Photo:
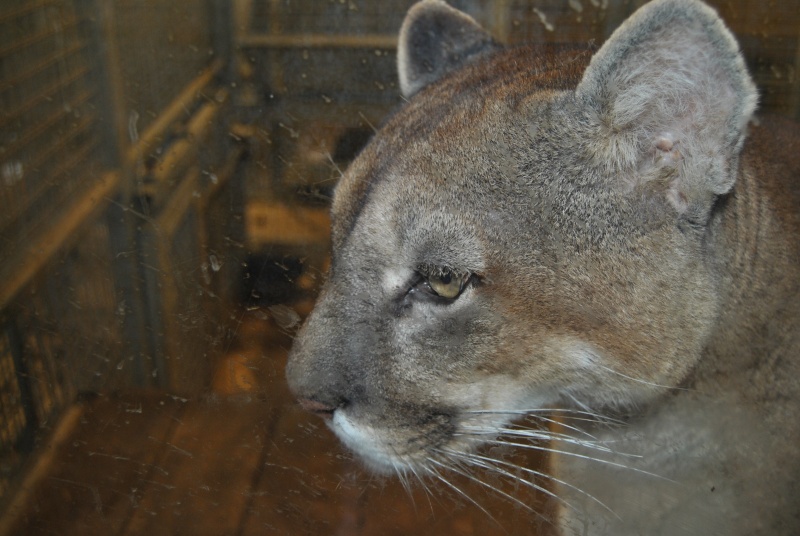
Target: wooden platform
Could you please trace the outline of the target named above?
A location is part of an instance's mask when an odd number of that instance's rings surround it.
[[[261,336],[251,325],[251,341],[258,341],[261,352],[252,346],[233,353],[215,386],[228,394],[213,394],[202,400],[190,400],[164,393],[134,392],[100,396],[77,405],[71,416],[75,421],[37,483],[7,515],[4,524],[12,535],[261,535],[265,534],[386,535],[444,535],[545,534],[551,529],[539,517],[479,484],[450,476],[451,481],[480,505],[480,509],[441,483],[429,482],[429,494],[418,483],[410,495],[397,480],[377,477],[366,472],[346,453],[318,417],[304,413],[293,402],[282,377],[289,337],[265,333]],[[523,488],[482,476],[483,480],[535,507],[541,499]]]

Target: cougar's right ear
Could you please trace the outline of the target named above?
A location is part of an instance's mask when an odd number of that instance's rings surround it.
[[[595,129],[585,146],[595,157],[596,161],[613,164],[608,175],[614,177],[627,176],[630,185],[667,180],[663,191],[671,205],[682,215],[707,215],[715,196],[725,194],[732,189],[738,174],[738,159],[747,130],[747,124],[756,106],[757,92],[734,37],[713,9],[696,0],[652,0],[618,28],[593,58],[575,92],[586,108],[585,123]]]
[[[398,46],[398,64],[400,87],[404,97],[409,98],[424,87],[440,78],[445,74],[458,68],[481,54],[500,47],[485,30],[473,19],[465,13],[451,7],[442,0],[423,0],[412,7],[407,14],[400,31]]]

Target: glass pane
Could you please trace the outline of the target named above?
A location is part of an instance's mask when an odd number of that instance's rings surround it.
[[[800,5],[796,2],[709,1],[736,38],[760,97],[742,160],[748,170],[726,183],[739,156],[736,134],[748,119],[726,77],[735,77],[714,39],[668,45],[670,31],[653,30],[618,58],[645,58],[602,90],[630,97],[578,115],[573,93],[591,58],[644,0],[449,0],[505,47],[537,45],[518,57],[480,47],[462,14],[436,19],[409,44],[430,55],[406,57],[422,93],[404,96],[398,76],[398,34],[413,0],[182,0],[5,0],[0,11],[0,534],[556,534],[562,512],[624,509],[631,501],[656,514],[668,508],[635,487],[668,475],[610,457],[607,433],[650,413],[696,427],[686,438],[709,445],[676,453],[674,463],[703,458],[751,424],[782,448],[744,443],[740,452],[717,458],[735,477],[707,482],[713,496],[681,510],[692,495],[674,492],[675,508],[639,532],[670,533],[671,528],[715,519],[696,510],[706,503],[734,508],[749,495],[732,493],[754,480],[774,478],[774,497],[752,505],[754,519],[786,519],[762,533],[788,534],[797,528],[796,483],[800,470],[798,418],[798,297],[797,138],[789,125],[800,116]],[[327,280],[329,288],[315,332],[319,364],[303,366],[328,379],[286,381],[288,354]],[[340,441],[350,425],[386,451],[385,430],[396,430],[430,459],[409,465],[401,454],[379,454],[402,468],[388,477],[363,461],[369,448]],[[715,406],[703,421],[666,408],[653,393],[678,399],[686,392],[714,393],[719,384],[736,411]],[[572,449],[610,471],[570,488],[553,452]],[[515,416],[464,429],[459,408]],[[635,456],[668,456],[670,451],[632,441]],[[687,93],[660,84],[694,70]],[[631,98],[642,72],[666,76]],[[400,407],[422,418],[392,424],[374,416],[401,415]],[[607,512],[594,517],[575,516],[601,535]],[[498,258],[537,263],[525,274]],[[573,136],[596,127],[601,138],[579,141]],[[340,235],[331,238],[332,198],[343,176],[332,220]],[[496,112],[505,118],[484,129],[474,127]],[[590,403],[576,395],[579,384],[598,395]],[[630,492],[597,498],[631,480]],[[365,385],[377,370],[385,390]],[[506,58],[502,67],[486,67],[489,56]],[[520,75],[519,60],[530,61],[530,78]],[[479,361],[489,339],[495,359]],[[450,64],[478,73],[460,79]],[[426,90],[451,82],[448,96]],[[481,226],[507,224],[500,236]],[[651,238],[671,225],[666,243]],[[552,369],[541,369],[548,356],[559,356]],[[496,176],[495,187],[471,185]]]

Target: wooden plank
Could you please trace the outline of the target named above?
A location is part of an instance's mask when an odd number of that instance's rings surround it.
[[[56,0],[40,0],[38,1],[30,1],[13,8],[9,8],[5,11],[0,12],[0,23],[7,23],[18,17],[26,15],[49,5],[55,4]]]
[[[139,393],[122,396],[102,396],[87,404],[73,434],[57,449],[49,472],[40,482],[9,534],[58,534],[64,536],[75,536],[87,534],[117,534],[132,510],[138,506],[144,484],[152,479],[154,474],[162,475],[169,471],[156,463],[160,451],[165,448],[170,432],[178,421],[186,401],[164,394]]]
[[[394,49],[397,45],[397,35],[383,35],[375,34],[371,35],[323,34],[290,35],[270,34],[251,34],[241,36],[239,43],[241,47],[288,48],[341,48],[352,49],[356,48],[369,49]]]
[[[35,108],[55,98],[59,98],[62,93],[66,94],[69,87],[89,74],[90,70],[86,65],[72,70],[68,75],[62,75],[52,83],[38,90],[26,100],[3,114],[0,123],[0,127],[11,128],[15,121],[21,120],[25,115]],[[93,93],[89,91],[83,91],[68,105],[75,109],[92,98]],[[69,115],[63,107],[56,112],[56,116],[42,123],[45,130],[54,123]]]
[[[17,529],[16,525],[20,524],[20,516],[25,513],[28,505],[37,490],[52,468],[58,451],[62,449],[67,439],[71,437],[76,428],[78,421],[83,416],[84,408],[83,404],[75,404],[64,411],[45,447],[38,453],[29,471],[25,474],[10,503],[0,518],[0,536],[8,536],[13,534]],[[15,395],[20,396],[18,391]]]
[[[54,193],[63,195],[67,192],[59,191],[59,186],[70,181],[70,177],[65,177],[69,171],[74,173],[75,168],[86,161],[96,149],[96,143],[91,128],[94,115],[90,114],[81,119],[65,136],[52,137],[52,131],[46,132],[51,138],[45,143],[38,143],[39,151],[25,164],[25,169],[37,170],[28,176],[26,180],[17,183],[3,193],[2,199],[8,210],[0,216],[0,223],[12,225],[26,214],[32,213],[31,207],[49,195],[52,199]],[[38,231],[30,223],[25,230],[26,234]],[[86,140],[79,147],[76,141],[82,137]],[[48,208],[57,209],[56,204],[51,201]]]
[[[202,105],[189,120],[184,136],[167,147],[165,152],[158,159],[151,172],[152,183],[143,185],[142,190],[157,197],[156,204],[163,202],[162,198],[168,196],[175,183],[179,182],[186,173],[187,168],[198,161],[199,153],[209,145],[209,139],[214,132],[222,105],[227,98],[227,93],[223,90],[217,93],[216,99]],[[218,144],[220,140],[213,140]]]
[[[4,58],[24,48],[38,43],[50,37],[64,34],[68,31],[78,27],[80,20],[73,16],[68,18],[60,20],[58,25],[52,25],[37,33],[32,33],[21,39],[15,41],[4,47],[0,48],[0,58]]]
[[[135,166],[154,149],[161,143],[163,137],[167,135],[169,127],[178,120],[186,117],[202,94],[215,79],[222,68],[222,60],[215,60],[207,68],[183,88],[181,92],[145,131],[141,136],[136,136],[132,140],[135,144],[128,150],[125,160],[125,167]]]
[[[33,65],[25,65],[23,70],[7,74],[0,82],[0,91],[6,91],[21,86],[29,79],[55,65],[59,62],[62,62],[74,54],[81,52],[87,47],[87,43],[83,40],[79,39],[44,57]]]
[[[321,420],[300,410],[296,405],[287,401],[269,444],[269,448],[263,461],[241,531],[242,536],[268,534],[357,534],[352,528],[360,491],[354,473],[355,468],[330,432],[326,430]]]
[[[259,463],[274,413],[262,403],[223,402],[196,403],[188,408],[174,434],[162,446],[158,466],[169,468],[169,474],[155,474],[142,492],[143,496],[123,534],[138,535],[212,534],[216,535],[235,534],[246,506],[254,472]]]
[[[245,216],[248,244],[251,249],[256,250],[263,244],[276,244],[302,246],[312,244],[323,245],[328,243],[330,231],[329,209],[325,208],[315,208],[285,205],[277,203],[259,202],[251,202],[247,204]]]
[[[32,145],[43,145],[39,139],[44,134],[52,133],[53,129],[61,123],[69,119],[73,112],[70,110],[79,110],[83,104],[91,100],[93,95],[92,91],[87,90],[80,93],[69,102],[65,104],[48,117],[32,125],[26,125],[24,130],[19,133],[19,138],[15,139],[13,143],[8,144],[3,148],[9,159],[13,158],[18,153]],[[86,68],[80,68],[75,71],[75,76],[82,76],[90,71]],[[82,128],[87,118],[78,123],[78,128]],[[50,97],[56,97],[55,94]]]

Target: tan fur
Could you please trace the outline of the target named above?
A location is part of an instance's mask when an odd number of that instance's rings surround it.
[[[757,96],[733,38],[713,11],[695,0],[656,0],[635,13],[598,52],[527,47],[504,51],[469,18],[438,0],[425,0],[413,8],[401,32],[399,57],[403,90],[413,98],[387,122],[342,178],[333,202],[333,259],[330,275],[316,308],[298,336],[287,370],[290,386],[307,408],[324,415],[340,438],[375,470],[435,477],[444,465],[475,463],[486,440],[524,442],[508,425],[522,414],[558,409],[576,438],[570,442],[546,429],[527,432],[527,439],[551,438],[550,447],[561,452],[551,467],[559,498],[559,523],[564,534],[800,534],[800,264],[800,138],[796,127],[782,120],[748,127]],[[455,300],[433,296],[426,277],[468,273],[468,282]],[[593,423],[574,420],[591,414]]]

